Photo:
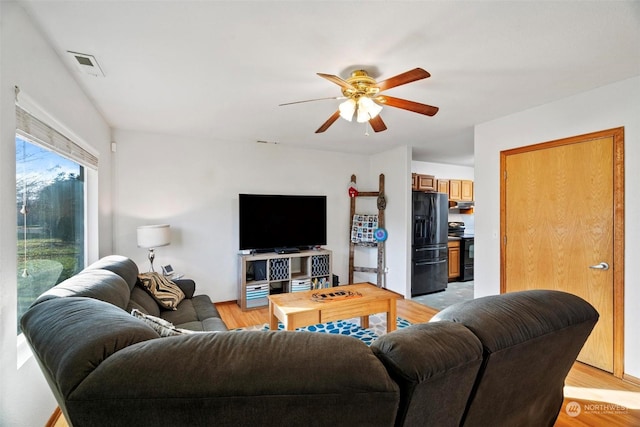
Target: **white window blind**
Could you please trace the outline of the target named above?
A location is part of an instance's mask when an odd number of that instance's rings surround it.
[[[98,158],[67,137],[30,114],[16,104],[16,133],[26,138],[31,139],[45,147],[84,166],[97,170],[98,166]]]

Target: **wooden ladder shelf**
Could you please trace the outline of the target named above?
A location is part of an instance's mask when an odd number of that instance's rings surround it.
[[[378,241],[375,245],[377,248],[377,267],[363,267],[354,265],[354,258],[355,246],[361,246],[350,238],[349,259],[349,283],[354,283],[354,272],[377,273],[377,278],[376,285],[379,287],[384,287],[385,261],[385,241]],[[356,196],[350,197],[350,221],[349,219],[350,232],[353,225],[353,219],[356,212],[356,199],[363,197],[377,197],[378,219],[378,228],[384,228],[385,220],[384,212],[386,207],[386,203],[384,178],[384,174],[379,174],[379,190],[371,192],[358,192]],[[356,176],[351,174],[351,182],[356,183]]]

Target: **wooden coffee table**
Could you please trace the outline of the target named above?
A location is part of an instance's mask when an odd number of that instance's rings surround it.
[[[370,314],[386,312],[387,320],[387,333],[396,329],[396,299],[401,298],[400,295],[368,283],[355,284],[302,292],[277,294],[269,296],[269,308],[270,330],[278,330],[278,319],[282,322],[286,330],[294,330],[300,327],[357,317],[361,317],[361,327],[368,328]],[[340,299],[339,293],[347,293],[360,294],[361,296]],[[326,294],[325,299],[314,298],[314,294]],[[327,294],[334,293],[335,299]]]

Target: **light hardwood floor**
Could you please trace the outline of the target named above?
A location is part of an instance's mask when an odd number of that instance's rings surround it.
[[[599,370],[577,362],[569,373],[565,383],[565,397],[562,409],[554,427],[635,427],[640,426],[640,385],[621,380]],[[214,304],[230,330],[231,329],[268,323],[268,309],[266,308],[242,312],[235,301]],[[397,300],[397,315],[413,323],[427,322],[438,310],[423,305],[410,300],[401,299]],[[47,427],[69,427],[58,408],[47,424]],[[576,416],[569,416],[566,411],[567,405],[576,401],[580,406],[580,413]]]
[[[576,362],[565,382],[565,397],[562,409],[554,427],[573,427],[577,426],[592,427],[608,426],[635,427],[640,426],[640,385],[618,379],[598,369]],[[222,318],[230,329],[256,325],[268,323],[268,308],[263,308],[242,312],[236,302],[232,301],[215,304]],[[397,302],[397,315],[413,323],[419,323],[427,321],[439,311],[410,300],[400,299]],[[568,404],[576,402],[580,405],[580,413],[576,416],[569,416],[566,410]]]

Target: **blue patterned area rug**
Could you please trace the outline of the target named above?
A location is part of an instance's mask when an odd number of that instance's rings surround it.
[[[386,314],[380,313],[369,316],[369,328],[366,329],[361,327],[359,318],[355,318],[308,326],[296,329],[296,331],[306,331],[323,333],[338,334],[352,336],[362,341],[368,345],[386,333]],[[268,324],[263,324],[249,327],[235,329],[240,330],[266,331],[270,330]],[[411,325],[410,321],[397,317],[397,328],[400,329]],[[278,329],[283,331],[284,327],[283,324],[279,322]]]

